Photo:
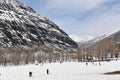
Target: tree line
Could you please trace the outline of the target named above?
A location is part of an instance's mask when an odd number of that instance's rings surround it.
[[[104,39],[100,41],[94,42],[96,43],[91,44],[91,46],[85,47],[84,48],[85,44],[83,47],[78,49],[77,51],[78,57],[78,61],[107,61],[112,59],[117,58],[120,56],[120,44],[116,42],[115,42],[110,38],[106,39]]]
[[[26,47],[22,47],[14,46],[7,48],[0,48],[0,65],[5,65],[3,66],[10,65],[19,65],[24,64],[35,63],[36,60],[39,63],[46,63],[50,62],[48,63],[57,62],[61,62],[75,60],[75,57],[72,56],[76,54],[76,52],[63,50],[64,49],[59,49],[54,47],[50,47],[43,45],[42,46],[38,46]],[[68,50],[70,50],[69,47]]]
[[[90,46],[87,47],[87,46],[81,48],[75,49],[72,50],[71,48],[67,48],[65,49],[61,47],[61,49],[57,48],[52,46],[53,47],[49,47],[44,45],[39,46],[25,47],[26,46],[22,47],[14,46],[6,48],[2,48],[1,46],[0,51],[0,65],[5,65],[3,66],[10,65],[19,65],[24,64],[35,63],[36,60],[39,63],[46,63],[59,62],[74,61],[78,62],[95,61],[106,61],[116,58],[116,60],[119,56],[120,58],[120,45],[119,43],[115,43],[112,39],[104,39],[106,40],[102,40],[98,42],[96,42]]]

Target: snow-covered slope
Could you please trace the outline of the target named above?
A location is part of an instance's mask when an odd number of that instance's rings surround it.
[[[71,38],[75,41],[81,43],[94,39],[95,38],[89,35],[70,35]]]
[[[103,36],[94,37],[96,38],[92,37],[88,40],[80,43],[78,43],[79,47],[83,48],[88,47],[103,39],[107,37],[107,35],[101,35]]]
[[[0,0],[0,46],[8,47],[14,45],[25,45],[29,46],[34,45],[51,45],[61,47],[77,47],[77,44],[62,30],[55,24],[53,22],[46,18],[41,16],[42,15],[37,14],[33,9],[23,4],[16,0]]]
[[[1,65],[0,70],[0,80],[120,80],[120,75],[104,75],[103,73],[115,71],[120,71],[120,63],[119,59],[118,61],[105,62],[101,62],[101,67],[98,62],[96,62],[94,63],[98,65],[93,65],[92,63],[88,63],[87,67],[85,62],[81,63],[69,62],[71,63],[65,63],[59,64],[61,63],[44,64],[43,66],[37,65],[28,65],[8,67],[2,67]],[[29,73],[30,71],[33,72],[33,76],[31,77],[29,77]],[[47,75],[46,70],[49,69],[49,73],[51,74]]]

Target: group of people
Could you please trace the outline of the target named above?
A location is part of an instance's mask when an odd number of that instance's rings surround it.
[[[29,73],[29,77],[32,77],[33,72],[30,71]],[[49,73],[49,69],[46,70],[48,76]]]
[[[97,63],[91,62],[92,64],[97,66],[97,65],[101,66],[101,63],[99,61],[98,63],[96,62]],[[86,62],[86,67],[88,64],[88,62]]]

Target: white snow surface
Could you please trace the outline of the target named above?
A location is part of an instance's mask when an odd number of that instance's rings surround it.
[[[61,63],[47,63],[41,66],[40,64],[38,65],[33,64],[18,66],[11,66],[13,67],[8,66],[6,67],[0,66],[0,80],[120,80],[120,75],[103,75],[103,73],[107,72],[116,71],[120,71],[120,61],[113,61],[109,62],[101,62],[101,66],[99,65],[93,65],[92,63],[88,63],[87,67],[85,62],[81,63],[73,62],[66,62],[59,64]],[[31,77],[29,77],[29,71],[33,72],[33,76]],[[46,74],[46,70],[49,69],[50,74],[48,75]],[[96,62],[97,64],[99,63],[97,62]]]

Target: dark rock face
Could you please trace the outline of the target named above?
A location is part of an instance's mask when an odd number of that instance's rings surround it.
[[[60,47],[72,47],[76,48],[77,46],[77,44],[70,38],[69,37],[65,32],[61,30],[58,26],[48,19],[38,14],[31,8],[23,4],[16,0],[0,0],[0,46],[9,47],[7,46],[18,45],[25,45],[30,46],[31,44],[34,45],[50,45],[48,44],[56,45]]]

